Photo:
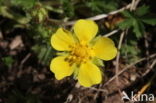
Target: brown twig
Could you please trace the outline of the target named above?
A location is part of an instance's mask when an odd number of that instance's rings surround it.
[[[145,41],[144,39],[145,49],[146,49],[145,51],[147,58],[149,54],[149,48],[148,37],[147,39],[148,35],[147,33],[144,33],[144,37]],[[149,60],[147,60],[147,64],[149,67]]]
[[[122,74],[122,73],[126,71],[133,66],[143,61],[147,60],[147,57],[143,57],[145,58],[140,59],[133,63],[127,66],[120,71],[117,73],[119,74],[117,74],[107,81],[104,85],[105,86],[109,84],[111,82],[118,76]],[[156,55],[156,53],[155,53],[151,55],[150,54],[149,59],[150,59],[155,57]]]
[[[109,16],[109,15],[113,15],[121,12],[127,9],[133,8],[131,9],[135,10],[137,6],[140,1],[141,0],[133,0],[133,2],[129,4],[124,7],[117,10],[111,12],[107,14],[101,14],[91,17],[85,19],[87,19],[96,21],[99,20],[103,19]],[[63,24],[63,25],[67,26],[72,25],[77,21],[70,21]],[[135,1],[135,2],[134,3],[134,1]]]
[[[107,93],[107,90],[102,89],[93,87],[89,87],[88,89],[92,90],[99,92]],[[88,88],[81,88],[83,89],[87,89]]]
[[[125,31],[123,31],[120,36],[120,38],[118,46],[118,50],[119,50],[117,54],[116,60],[115,71],[116,75],[118,74],[119,69],[119,65],[120,51],[121,47],[125,33]],[[118,76],[116,76],[116,82],[118,86],[119,84]]]
[[[0,33],[0,40],[4,38],[3,37],[1,30]]]
[[[104,35],[104,37],[108,37],[113,35],[119,31],[119,29],[115,29],[117,30],[114,30],[111,32]]]
[[[71,93],[69,93],[67,97],[65,102],[63,103],[70,103],[71,102],[73,98],[73,94]],[[80,88],[80,84],[78,82],[75,84],[75,88]]]
[[[94,96],[94,99],[95,101],[98,96],[100,92],[101,91],[97,91]],[[100,84],[98,88],[98,89],[102,87],[102,84]]]
[[[148,74],[153,68],[156,64],[156,60],[154,60],[150,66],[148,68],[143,74],[142,76],[144,76]],[[149,58],[146,59],[149,60]]]
[[[91,17],[85,19],[87,19],[96,21],[99,20],[103,19],[109,16],[109,15],[113,15],[123,11],[130,8],[131,6],[131,4],[129,4],[124,7],[115,11],[113,11],[107,14],[101,14]],[[63,25],[67,26],[72,25],[77,21],[70,21],[63,24]]]
[[[118,75],[119,69],[119,63],[120,55],[120,51],[123,41],[124,36],[128,31],[128,29],[126,29],[121,33],[118,46],[118,50],[119,50],[117,54],[116,60],[115,71],[115,75],[117,75],[116,78],[116,82],[117,86],[121,85],[119,83],[119,79],[117,73]],[[136,9],[137,4],[136,6],[135,4],[136,0],[132,0],[130,7],[130,9],[131,11]],[[120,89],[118,90],[120,95],[121,95],[121,90]]]
[[[131,11],[135,10],[135,4],[136,0],[132,0],[130,8]]]
[[[31,54],[32,53],[28,53],[23,59],[20,64],[19,68],[22,68],[24,63],[30,58]]]
[[[152,83],[152,82],[156,76],[156,70],[154,74],[150,79],[138,92],[136,96],[136,98],[137,98],[147,90],[147,88],[149,88]],[[150,68],[153,68],[155,66],[156,62],[156,60],[154,60],[150,66]]]

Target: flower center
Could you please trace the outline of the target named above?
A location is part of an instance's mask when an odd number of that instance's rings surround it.
[[[81,43],[77,43],[73,46],[72,47],[71,46],[72,50],[69,57],[67,58],[68,60],[71,64],[75,63],[80,64],[80,63],[84,63],[93,57],[93,49],[86,44],[82,42]]]

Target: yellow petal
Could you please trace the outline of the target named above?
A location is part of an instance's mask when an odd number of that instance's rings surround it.
[[[78,76],[78,82],[85,87],[89,87],[95,84],[99,84],[102,80],[102,75],[100,70],[97,66],[90,62],[88,62],[86,63],[81,65]]]
[[[114,44],[114,43],[111,39],[104,37],[100,37],[97,41],[93,47],[96,58],[97,57],[104,60],[110,60],[114,58],[117,54],[117,49]]]
[[[56,33],[52,35],[51,40],[51,44],[54,49],[61,51],[70,51],[71,48],[69,47],[74,44],[74,40],[70,32],[61,28],[59,28],[56,32]]]
[[[89,20],[85,20],[81,19],[82,20],[78,20],[75,24],[74,27],[74,31],[80,41],[83,41],[88,42],[93,38],[94,38],[98,31],[98,28],[97,24],[93,21]]]
[[[73,69],[69,64],[69,63],[65,61],[66,56],[65,58],[65,56],[61,56],[54,58],[51,62],[50,66],[50,70],[55,74],[56,79],[60,80],[61,79],[62,79],[67,76],[69,76],[73,73]]]

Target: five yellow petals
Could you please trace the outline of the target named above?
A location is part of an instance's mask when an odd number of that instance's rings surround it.
[[[89,87],[93,85],[98,84],[102,82],[102,74],[99,67],[94,64],[92,60],[94,59],[92,58],[98,58],[104,60],[109,60],[113,59],[116,55],[117,54],[117,50],[115,46],[113,41],[110,39],[105,37],[101,37],[97,39],[94,45],[90,45],[90,43],[96,35],[98,31],[98,27],[96,23],[94,21],[81,19],[76,22],[73,28],[74,29],[74,33],[71,32],[64,29],[60,28],[52,35],[51,40],[51,44],[53,48],[59,51],[62,51],[67,52],[63,55],[61,55],[51,60],[50,69],[55,75],[56,79],[60,80],[75,73],[75,71],[78,71],[76,75],[77,75],[78,82],[83,86],[85,87]]]

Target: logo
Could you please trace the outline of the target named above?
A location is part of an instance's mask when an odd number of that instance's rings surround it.
[[[125,91],[123,91],[122,94],[123,95],[122,98],[123,102],[125,100],[136,102],[137,102],[141,101],[139,102],[147,101],[154,101],[154,94],[143,94],[137,93],[139,94],[134,94],[133,90],[130,95],[129,97]]]

